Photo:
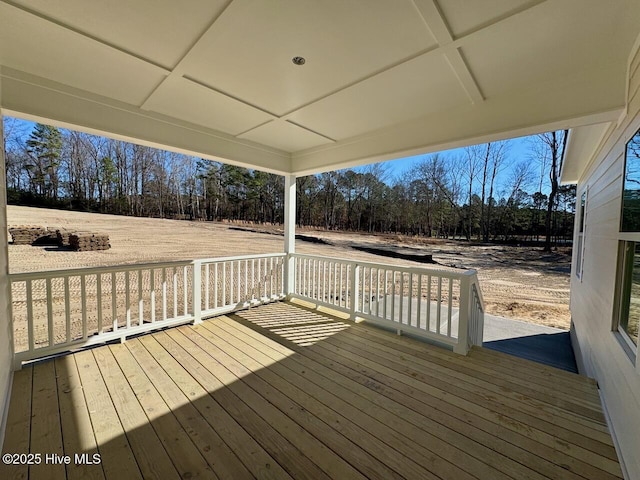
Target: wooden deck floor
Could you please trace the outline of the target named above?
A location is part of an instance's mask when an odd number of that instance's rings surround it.
[[[136,479],[213,478],[378,479],[613,479],[622,477],[594,383],[584,377],[476,347],[466,358],[445,350],[361,324],[352,324],[299,306],[278,303],[203,322],[200,326],[184,326],[35,364],[15,373],[4,452],[41,454],[41,465],[0,466],[0,478]],[[99,464],[77,464],[76,454],[99,455]],[[70,465],[50,464],[53,455],[70,455]]]

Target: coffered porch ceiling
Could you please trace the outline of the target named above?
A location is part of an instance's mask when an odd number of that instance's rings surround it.
[[[615,121],[624,105],[627,56],[640,30],[640,3],[636,0],[192,0],[181,2],[169,0],[103,1],[71,0],[0,0],[0,102],[4,113],[51,122],[205,157],[275,172],[305,174],[548,130]],[[294,65],[292,57],[305,57],[305,65]]]

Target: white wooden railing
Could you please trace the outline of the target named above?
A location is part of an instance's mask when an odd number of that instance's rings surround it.
[[[189,322],[199,322],[204,318],[286,298],[299,298],[349,313],[352,319],[360,318],[400,332],[407,332],[451,347],[457,352],[466,354],[470,346],[482,344],[483,320],[483,302],[475,271],[457,272],[423,268],[413,268],[308,255],[276,254],[235,257],[11,274],[14,347],[16,367],[27,361],[116,339],[124,340],[128,337],[161,328]]]
[[[308,255],[293,254],[294,284],[289,296],[349,313],[352,319],[361,318],[387,328],[416,335],[452,347],[457,353],[466,354],[471,345],[482,345],[484,306],[475,270],[460,272],[426,268],[413,268]]]
[[[198,322],[204,318],[284,298],[283,272],[286,254],[262,255],[156,263],[11,274],[14,347],[16,366],[20,366],[22,362],[117,339],[123,340],[130,336],[161,328],[189,322]]]

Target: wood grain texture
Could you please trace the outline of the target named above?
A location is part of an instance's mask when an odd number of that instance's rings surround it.
[[[602,421],[594,383],[590,379],[482,349],[475,349],[466,357],[373,327],[348,322],[295,305],[279,303],[213,319],[196,326],[184,326],[44,362],[16,373],[6,445],[25,452],[36,448],[67,453],[100,453],[102,464],[33,471],[33,478],[91,478],[113,480],[124,478],[299,479],[485,479],[620,479],[621,475],[611,440]],[[27,478],[27,470],[4,469],[2,478]]]

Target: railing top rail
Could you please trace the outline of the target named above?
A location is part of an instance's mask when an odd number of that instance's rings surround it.
[[[329,257],[316,255],[302,254],[295,253],[291,256],[298,258],[317,259],[322,260],[339,262],[344,264],[365,266],[400,271],[408,273],[425,274],[437,275],[446,278],[459,279],[465,276],[472,275],[476,275],[476,271],[472,269],[461,271],[453,271],[435,268],[425,267],[408,267],[397,265],[365,261],[355,260],[350,260],[333,257]]]
[[[222,257],[216,257],[201,259],[194,260],[194,262],[199,262],[204,264],[209,263],[216,263],[241,260],[249,260],[263,258],[281,258],[286,256],[286,253],[272,253],[270,254],[255,254],[238,256]]]
[[[81,267],[77,268],[29,272],[11,273],[9,276],[12,281],[20,281],[83,275],[100,274],[116,272],[142,270],[164,268],[179,267],[192,265],[198,262],[203,264],[210,263],[216,263],[228,261],[247,260],[262,258],[275,258],[287,256],[285,253],[274,253],[272,254],[258,254],[239,256],[185,260],[143,263],[137,263],[95,267]]]
[[[96,267],[81,267],[70,269],[65,269],[41,271],[14,273],[10,273],[9,277],[11,281],[20,281],[38,279],[55,278],[67,276],[74,276],[91,274],[106,273],[151,269],[187,266],[193,264],[194,260],[186,260],[182,261],[177,261],[150,263],[126,264]]]

